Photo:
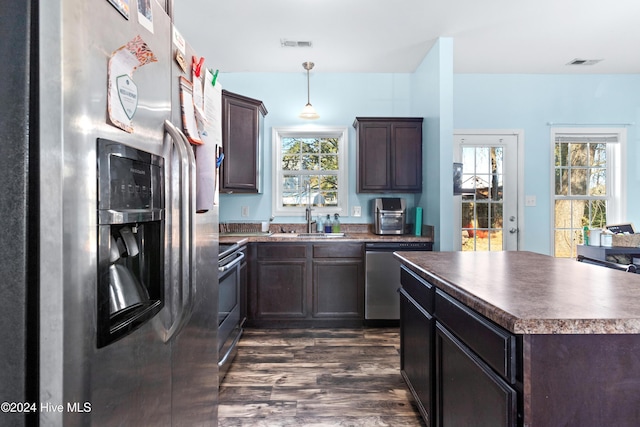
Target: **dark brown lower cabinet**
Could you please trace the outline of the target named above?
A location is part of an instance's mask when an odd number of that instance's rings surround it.
[[[481,426],[504,427],[516,426],[517,418],[517,392],[499,376],[494,371],[442,325],[436,321],[436,352],[435,363],[436,367],[437,411],[437,427],[456,426]]]
[[[433,426],[434,405],[435,401],[434,388],[433,350],[435,321],[432,315],[417,303],[406,290],[401,288],[400,292],[401,342],[401,374],[415,398],[419,410],[427,426]]]
[[[361,326],[364,318],[364,258],[363,245],[359,243],[343,242],[321,243],[264,243],[260,242],[253,245],[248,298],[249,312],[248,325],[255,327],[350,327]]]
[[[257,306],[256,317],[263,318],[304,318],[307,314],[305,302],[306,298],[305,279],[306,262],[297,260],[290,260],[286,261],[276,261],[258,262],[257,300]]]
[[[250,319],[280,319],[303,318],[307,317],[306,301],[307,295],[305,286],[307,271],[307,244],[258,244],[253,247],[255,254],[254,279],[251,283],[249,298],[249,311]]]
[[[351,319],[361,323],[364,316],[364,260],[363,247],[362,243],[340,242],[311,244],[312,252],[312,269],[313,275],[311,283],[312,299],[312,317],[318,319]]]
[[[401,272],[401,373],[413,395],[426,425],[430,427],[470,426],[513,427],[521,425],[519,414],[521,395],[517,388],[521,381],[516,336],[501,328],[462,304],[402,265]]]
[[[313,261],[313,308],[312,317],[317,318],[349,318],[362,319],[362,287],[358,285],[362,282],[363,266],[361,260],[342,260],[324,259]]]

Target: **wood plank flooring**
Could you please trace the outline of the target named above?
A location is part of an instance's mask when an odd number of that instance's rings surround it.
[[[239,345],[238,354],[221,385],[219,399],[219,427],[240,426],[290,427],[346,426],[361,427],[388,426],[424,426],[413,399],[400,374],[399,328],[364,328],[354,329],[246,329]]]

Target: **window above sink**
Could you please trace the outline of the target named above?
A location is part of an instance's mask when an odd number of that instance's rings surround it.
[[[344,127],[274,127],[273,132],[273,216],[304,216],[306,207],[311,204],[314,216],[330,214],[346,214],[348,210],[348,167],[347,150],[348,129]],[[311,191],[306,190],[308,183]]]

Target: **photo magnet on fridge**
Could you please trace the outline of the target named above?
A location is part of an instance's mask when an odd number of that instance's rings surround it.
[[[111,5],[115,8],[128,20],[130,15],[129,8],[130,0],[108,0]]]

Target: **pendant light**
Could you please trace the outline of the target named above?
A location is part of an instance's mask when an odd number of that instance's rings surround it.
[[[314,120],[320,117],[313,107],[310,102],[309,77],[309,72],[314,66],[314,62],[305,62],[302,64],[307,73],[307,92],[308,98],[307,103],[298,117],[305,119]]]

